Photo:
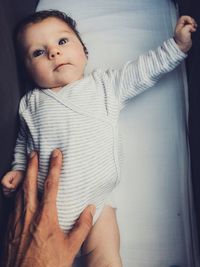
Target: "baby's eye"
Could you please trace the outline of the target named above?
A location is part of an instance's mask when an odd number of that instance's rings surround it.
[[[42,55],[43,53],[44,55],[44,50],[40,49],[38,49],[33,52],[33,57],[38,57]]]
[[[61,38],[58,43],[59,45],[63,45],[67,43],[69,40],[66,38]]]

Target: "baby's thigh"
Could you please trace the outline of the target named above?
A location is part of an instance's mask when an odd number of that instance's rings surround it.
[[[84,243],[82,249],[82,255],[86,255],[84,257],[85,261],[85,265],[89,267],[97,267],[95,266],[102,267],[122,267],[119,251],[120,247],[120,239],[119,230],[116,218],[115,209],[109,206],[105,206],[103,209],[101,214],[97,221],[93,227],[87,239]]]

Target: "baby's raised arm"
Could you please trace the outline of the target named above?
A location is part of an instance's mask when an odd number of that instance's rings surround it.
[[[171,71],[181,63],[185,59],[187,55],[186,53],[190,48],[192,44],[191,33],[196,31],[197,24],[194,19],[188,16],[182,16],[178,21],[175,30],[174,34],[174,38],[171,38],[163,43],[161,46],[154,50],[150,50],[148,53],[141,55],[138,59],[133,61],[129,61],[121,70],[112,71],[107,75],[111,75],[117,97],[122,108],[124,106],[127,100],[134,97],[144,91],[148,88],[153,86],[164,74]]]

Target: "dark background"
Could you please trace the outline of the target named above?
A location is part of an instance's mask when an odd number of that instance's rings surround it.
[[[189,53],[189,57],[188,57],[186,62],[187,72],[189,91],[189,137],[191,157],[191,164],[192,180],[195,206],[197,222],[198,230],[198,238],[200,242],[200,6],[200,0],[187,0],[183,1],[179,0],[178,2],[181,15],[190,15],[196,19],[198,25],[198,29],[193,38],[193,46]]]
[[[34,11],[37,4],[38,0],[0,0],[0,178],[9,170],[16,138],[18,121],[17,116],[19,100],[23,93],[24,89],[24,85],[22,81],[20,81],[17,69],[20,71],[20,68],[17,68],[17,65],[13,43],[13,31],[17,23],[23,18]],[[5,201],[0,190],[0,256],[1,258],[3,239],[7,223],[8,213],[12,205],[12,201]]]
[[[38,0],[0,0],[0,85],[0,150],[1,154],[0,159],[0,177],[9,170],[11,160],[16,137],[18,123],[17,118],[18,103],[24,91],[24,86],[23,81],[20,80],[17,65],[12,37],[13,35],[13,30],[18,21],[34,11],[37,4]],[[198,8],[199,0],[173,1],[178,4],[181,15],[190,15],[195,18],[199,26],[198,30],[193,36],[193,46],[189,53],[186,63],[188,77],[189,93],[189,136],[191,155],[191,164],[192,178],[197,224],[199,232],[198,236],[200,241],[200,162],[199,158],[200,146],[200,88],[199,80],[200,74],[200,9]],[[6,201],[6,205],[1,193],[0,191],[0,254],[2,251],[2,244],[9,211],[9,207],[12,207],[12,201]]]

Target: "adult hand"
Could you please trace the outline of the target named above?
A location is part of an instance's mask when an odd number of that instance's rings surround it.
[[[48,177],[46,178],[43,197],[41,202],[38,201],[37,181],[38,163],[38,155],[33,151],[30,156],[23,186],[16,195],[16,205],[15,210],[11,218],[10,223],[8,237],[6,244],[6,262],[2,265],[6,267],[67,267],[72,266],[75,257],[88,234],[92,226],[92,220],[95,210],[95,206],[91,205],[86,208],[80,216],[71,232],[66,235],[59,227],[57,214],[56,201],[59,179],[62,162],[62,155],[59,149],[53,151],[51,158]]]

